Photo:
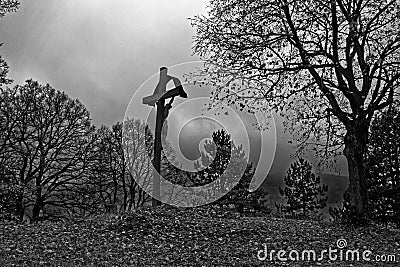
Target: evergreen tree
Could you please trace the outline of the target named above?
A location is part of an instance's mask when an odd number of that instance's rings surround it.
[[[193,182],[195,186],[199,186],[215,182],[215,186],[211,189],[219,195],[226,194],[215,203],[221,205],[233,204],[240,211],[244,211],[245,207],[250,208],[254,208],[258,207],[258,199],[259,195],[255,192],[249,192],[249,186],[254,174],[254,170],[251,164],[247,164],[247,159],[242,145],[238,146],[234,144],[229,134],[223,130],[217,130],[212,135],[213,142],[208,140],[204,146],[204,150],[201,154],[201,159],[195,164],[195,168],[200,171],[195,175],[191,176]],[[238,175],[241,175],[240,181]]]
[[[301,211],[303,216],[305,216],[310,212],[323,208],[326,204],[327,197],[324,196],[328,189],[326,185],[321,186],[320,181],[320,177],[316,177],[312,171],[312,167],[310,163],[302,158],[300,158],[292,164],[284,179],[286,186],[285,188],[280,188],[280,193],[287,201],[287,203],[280,206],[283,212],[291,214]]]
[[[250,193],[249,189],[255,170],[251,164],[247,164],[245,171],[240,181],[225,195],[217,202],[220,204],[233,204],[239,212],[243,212],[247,209],[259,210],[261,207],[261,203],[260,205],[261,198],[264,193],[259,189]]]
[[[371,128],[371,134],[367,163],[370,174],[368,181],[369,205],[372,219],[385,222],[394,222],[400,229],[400,138],[399,134],[400,130],[400,110],[393,107],[387,111],[378,115],[373,122]]]

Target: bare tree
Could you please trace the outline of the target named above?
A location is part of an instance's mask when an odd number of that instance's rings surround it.
[[[33,220],[38,220],[41,212],[45,206],[65,207],[72,203],[63,198],[70,188],[80,184],[80,180],[88,165],[87,156],[90,150],[92,128],[89,113],[85,107],[77,100],[70,99],[68,95],[53,88],[49,85],[43,86],[29,79],[24,85],[15,87],[11,89],[1,89],[2,136],[6,133],[8,141],[4,142],[0,160],[7,169],[13,183],[19,186],[20,192],[17,202],[19,217],[21,222],[27,208],[31,208]]]
[[[152,172],[151,165],[151,155],[147,155],[148,152],[152,153],[146,146],[146,140],[149,136],[146,135],[147,128],[145,123],[139,120],[132,119],[127,121],[123,124],[119,122],[110,127],[104,125],[97,129],[94,137],[95,141],[90,154],[90,166],[87,173],[85,187],[78,188],[80,197],[87,195],[91,197],[82,199],[84,204],[82,207],[86,206],[89,213],[98,212],[122,212],[129,211],[138,207],[142,206],[151,199],[146,191],[151,185]]]
[[[124,179],[125,171],[122,152],[118,146],[119,140],[114,131],[115,127],[111,129],[107,126],[104,125],[96,130],[96,140],[91,155],[90,171],[88,175],[87,183],[91,185],[93,197],[97,199],[99,203],[97,209],[101,208],[108,211],[115,210],[119,203],[120,184]]]
[[[123,125],[123,137],[122,141],[124,152],[124,156],[128,173],[127,180],[125,183],[129,196],[127,202],[128,203],[127,210],[130,210],[142,206],[151,199],[147,193],[152,181],[152,152],[151,148],[152,140],[152,136],[146,124],[142,121],[135,119],[127,119]]]
[[[367,214],[367,173],[364,160],[368,142],[368,131],[375,112],[386,108],[397,95],[399,86],[400,24],[398,13],[400,1],[396,0],[381,1],[359,0],[291,0],[265,0],[261,1],[241,0],[231,0],[223,1],[211,0],[207,16],[196,16],[191,21],[197,32],[194,39],[194,52],[206,60],[205,72],[198,75],[202,78],[207,77],[207,81],[217,87],[212,96],[215,105],[222,100],[237,104],[242,108],[252,111],[256,108],[266,111],[279,111],[288,118],[286,128],[292,131],[300,150],[312,144],[320,158],[325,161],[342,152],[347,159],[350,183],[348,193],[352,209],[357,217],[364,218]]]
[[[115,149],[117,152],[118,159],[115,164],[116,164],[116,168],[119,172],[120,181],[122,190],[122,202],[120,210],[122,211],[126,211],[127,209],[128,201],[127,203],[128,198],[127,179],[128,175],[127,163],[125,157],[124,149],[123,144],[123,124],[119,122],[116,123],[116,124],[112,126],[112,132],[114,141],[114,145]]]
[[[88,182],[92,187],[99,202],[100,206],[109,211],[124,211],[128,210],[129,186],[129,175],[127,166],[127,162],[125,158],[123,143],[123,124],[119,122],[110,127],[102,125],[96,132],[96,140],[92,156],[92,162]]]

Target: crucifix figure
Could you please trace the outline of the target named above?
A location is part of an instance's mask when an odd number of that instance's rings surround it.
[[[162,132],[163,131],[162,127],[168,115],[175,97],[179,96],[183,98],[187,98],[187,95],[184,91],[180,81],[178,78],[168,75],[168,69],[165,67],[161,67],[159,81],[154,91],[153,95],[143,98],[143,104],[151,106],[157,104],[156,127],[155,131],[154,148],[154,155],[153,164],[154,168],[153,175],[153,193],[152,206],[157,206],[161,205],[160,180],[161,159],[162,143],[162,139],[165,139],[166,135],[166,129]],[[166,86],[171,80],[174,82],[175,88],[167,91]],[[165,105],[165,99],[170,99],[169,103]]]

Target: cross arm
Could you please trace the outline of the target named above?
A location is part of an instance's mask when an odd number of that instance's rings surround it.
[[[184,90],[182,86],[183,85],[178,85],[178,86],[170,90],[169,90],[160,97],[160,96],[156,94],[143,98],[143,104],[148,104],[146,105],[154,106],[157,101],[161,99],[165,99],[172,98],[178,96],[182,97],[183,98],[187,98],[187,94]]]

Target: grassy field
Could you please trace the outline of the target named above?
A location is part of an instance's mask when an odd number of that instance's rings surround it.
[[[141,210],[121,216],[102,216],[66,222],[49,222],[30,225],[0,224],[0,266],[400,266],[400,231],[377,226],[356,229],[330,223],[259,217],[241,216],[237,213],[206,208],[198,209],[187,209],[160,208]],[[327,253],[321,261],[301,261],[303,250],[315,250],[318,258],[321,254],[321,250],[336,249],[337,261],[330,260]],[[361,258],[364,250],[370,250],[372,255],[367,255],[372,261],[345,260],[346,249],[359,249]],[[279,249],[287,251],[281,258],[288,258],[291,250],[299,251],[299,260],[279,261],[278,254]],[[397,263],[374,262],[375,256],[397,255]],[[258,252],[265,249],[265,244],[269,253],[274,249],[273,259],[260,260],[257,256],[264,257],[264,253]],[[347,247],[339,250],[336,243],[341,239],[346,239]],[[340,251],[343,251],[343,260],[340,260]],[[290,256],[296,257],[295,251]]]

